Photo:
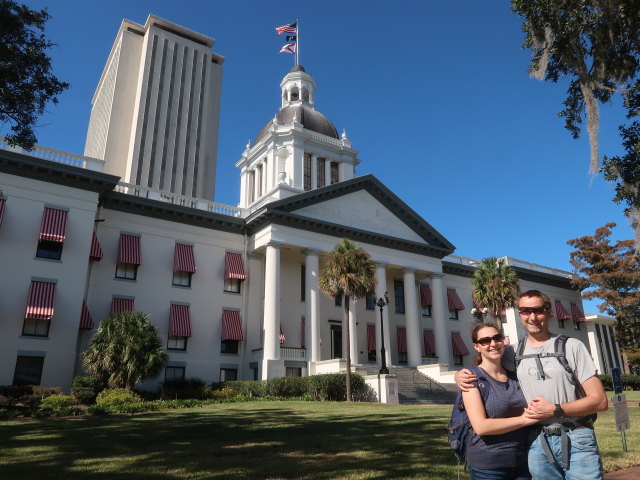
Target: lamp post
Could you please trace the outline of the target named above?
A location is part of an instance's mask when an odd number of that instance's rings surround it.
[[[384,339],[383,314],[383,308],[389,304],[389,299],[386,291],[383,298],[381,297],[376,300],[375,296],[373,294],[374,304],[379,307],[380,311],[381,331],[381,367],[379,371],[380,374],[389,374],[389,371],[386,365],[386,353]]]

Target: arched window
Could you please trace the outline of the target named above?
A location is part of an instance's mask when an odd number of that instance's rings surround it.
[[[289,97],[291,102],[298,101],[299,99],[299,90],[297,86],[293,86],[290,91]]]

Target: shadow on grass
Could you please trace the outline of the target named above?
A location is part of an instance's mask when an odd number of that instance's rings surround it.
[[[57,479],[61,478],[125,480],[170,479],[365,479],[455,478],[453,455],[447,443],[445,428],[449,408],[393,407],[367,404],[291,403],[273,402],[214,406],[198,409],[161,412],[137,416],[118,416],[9,422],[0,423],[0,465],[2,479]]]

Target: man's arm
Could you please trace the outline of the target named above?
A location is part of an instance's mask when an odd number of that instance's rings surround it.
[[[608,401],[602,384],[600,380],[597,376],[592,376],[581,384],[585,392],[585,397],[569,402],[563,403],[560,405],[567,417],[580,417],[607,410],[608,406]],[[531,401],[525,411],[525,415],[533,419],[541,420],[551,418],[555,410],[555,405],[541,397],[535,397]]]

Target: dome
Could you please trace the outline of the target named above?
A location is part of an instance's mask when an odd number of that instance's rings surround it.
[[[297,116],[297,121],[303,125],[305,129],[311,130],[324,135],[328,136],[332,138],[339,139],[338,133],[335,127],[328,118],[319,112],[305,106],[299,105],[295,106],[287,106],[281,109],[276,116],[277,124],[282,125],[292,124],[294,116]],[[265,137],[273,122],[269,121],[261,130],[256,137],[253,143],[257,144],[261,139]]]

